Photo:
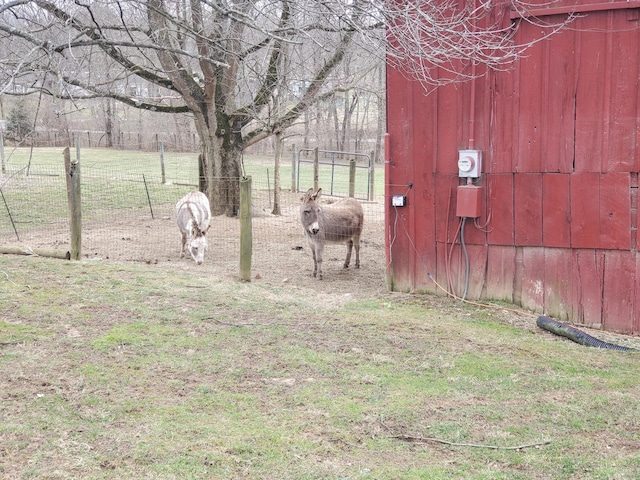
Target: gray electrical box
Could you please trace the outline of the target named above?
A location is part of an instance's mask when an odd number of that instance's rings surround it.
[[[397,194],[392,196],[392,206],[397,207],[402,207],[406,206],[406,196]]]

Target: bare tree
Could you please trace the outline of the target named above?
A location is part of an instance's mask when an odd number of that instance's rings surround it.
[[[23,93],[39,91],[64,99],[111,98],[133,107],[158,112],[191,114],[201,143],[204,183],[215,213],[237,214],[238,204],[238,181],[225,181],[241,177],[242,149],[291,127],[313,104],[340,91],[349,91],[360,73],[338,68],[350,51],[369,58],[372,65],[386,59],[426,85],[442,82],[446,78],[435,72],[449,71],[452,82],[469,75],[467,65],[479,63],[501,69],[519,55],[525,46],[512,44],[513,27],[493,21],[487,4],[472,1],[461,9],[453,0],[386,1],[382,0],[208,0],[8,0],[0,4],[0,70],[0,93],[14,92],[17,84]],[[392,41],[385,44],[385,26]],[[286,89],[287,101],[278,100]],[[558,25],[550,25],[549,32],[557,31]],[[286,51],[290,61],[282,61]]]

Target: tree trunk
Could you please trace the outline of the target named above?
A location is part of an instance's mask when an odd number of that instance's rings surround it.
[[[210,203],[212,215],[226,215],[232,217],[238,216],[240,201],[239,182],[242,175],[241,168],[242,148],[235,142],[229,142],[227,137],[221,138],[207,134],[204,142],[202,155],[204,160],[202,163],[201,188],[208,196]]]
[[[311,126],[310,125],[311,122],[310,113],[308,109],[304,111],[304,128],[303,147],[304,149],[308,149],[310,144],[309,140],[310,130]]]
[[[341,152],[340,137],[340,131],[338,115],[337,108],[337,99],[335,94],[331,98],[330,110],[330,114],[333,118],[334,124],[334,132],[336,144],[334,149]]]
[[[112,100],[108,98],[105,100],[106,106],[106,110],[105,114],[106,118],[106,123],[105,127],[106,133],[106,142],[105,146],[108,148],[113,148],[113,114],[111,106]]]

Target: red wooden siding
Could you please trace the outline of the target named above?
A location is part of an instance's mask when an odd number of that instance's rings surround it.
[[[571,227],[570,218],[571,213],[570,200],[570,175],[566,174],[548,174],[542,176],[542,234],[543,236],[542,245],[549,247],[557,247],[568,248],[571,246],[570,225]]]
[[[487,236],[489,244],[494,245],[515,245],[514,238],[515,233],[514,222],[514,182],[512,174],[494,174],[486,177],[485,185],[487,189],[488,203],[488,211],[491,216],[490,228]]]
[[[603,290],[602,294],[604,326],[607,330],[618,331],[630,330],[634,323],[635,309],[635,281],[636,253],[627,251],[605,251]]]
[[[516,245],[529,246],[541,246],[543,230],[542,227],[542,201],[543,197],[542,184],[542,174],[538,173],[534,174],[529,174],[515,175],[514,190],[515,201],[513,206],[514,210],[515,224],[515,241]]]
[[[465,286],[465,268],[460,236],[461,219],[456,216],[456,188],[466,181],[457,178],[457,156],[460,149],[477,148],[483,152],[482,177],[474,183],[482,187],[481,217],[466,220],[464,240],[470,260],[468,298],[513,301],[531,310],[574,322],[622,332],[640,332],[639,282],[638,189],[640,114],[640,1],[602,3],[570,0],[549,4],[540,0],[540,8],[533,13],[551,22],[560,21],[575,8],[583,14],[564,31],[538,43],[507,72],[489,72],[477,81],[437,88],[426,95],[423,87],[388,68],[387,118],[389,138],[386,178],[387,205],[392,194],[407,194],[408,206],[387,209],[387,248],[391,289],[442,292],[435,283],[460,295]],[[521,44],[541,37],[541,28],[513,17],[519,24],[516,41]]]

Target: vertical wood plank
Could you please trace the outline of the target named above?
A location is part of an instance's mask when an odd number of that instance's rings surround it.
[[[570,191],[571,205],[571,246],[574,248],[598,248],[600,241],[599,206],[599,182],[600,174],[593,172],[584,172],[582,173],[576,173],[571,175]]]
[[[429,273],[435,274],[436,262],[436,226],[438,222],[438,215],[441,210],[435,201],[436,195],[435,175],[436,163],[436,150],[435,141],[437,129],[437,92],[431,95],[425,95],[422,89],[418,86],[412,90],[413,94],[412,99],[415,120],[413,125],[414,145],[413,153],[414,159],[412,180],[413,186],[409,192],[410,199],[415,206],[413,213],[414,236],[412,240],[416,250],[414,259],[415,265],[413,272],[413,285],[418,286],[422,290],[435,291],[435,285],[429,277]]]
[[[600,198],[599,217],[600,239],[599,248],[629,250],[631,246],[631,229],[630,178],[628,173],[617,172],[600,175]]]
[[[543,145],[541,162],[543,171],[552,172],[570,173],[573,169],[575,113],[575,68],[576,56],[570,53],[575,51],[575,40],[576,32],[570,28],[561,31],[551,39],[546,42],[551,52],[547,51],[547,69],[545,73],[545,80],[546,88],[544,96],[541,100],[545,110]],[[558,56],[558,51],[567,52]],[[559,23],[563,19],[558,17]]]
[[[515,249],[513,246],[500,246],[490,245],[487,256],[487,270],[484,288],[487,297],[508,302],[514,302]]]
[[[639,159],[636,153],[638,138],[638,91],[640,31],[636,28],[628,28],[630,23],[627,17],[629,13],[626,9],[612,12],[612,31],[616,33],[610,41],[609,60],[611,64],[611,72],[615,72],[613,79],[614,85],[610,92],[609,113],[610,124],[608,130],[609,135],[608,152],[602,157],[603,165],[602,170],[608,172],[621,172],[638,171]]]
[[[631,333],[634,322],[635,299],[636,287],[635,283],[636,277],[636,256],[634,252],[612,251],[605,251],[604,256],[603,301],[603,325],[605,330],[623,333]]]
[[[435,232],[437,241],[446,242],[452,239],[456,231],[459,219],[455,216],[456,198],[456,189],[458,185],[458,179],[457,175],[447,174],[435,174],[435,185],[436,195],[435,202],[437,207],[435,211]]]
[[[492,218],[490,225],[490,230],[487,236],[489,243],[493,245],[514,245],[514,196],[513,174],[496,174],[487,177],[488,198],[487,203],[487,208]]]
[[[571,240],[570,217],[571,213],[570,200],[570,176],[566,174],[547,174],[543,175],[542,190],[542,226],[543,244],[548,247],[562,247],[566,248],[570,247]]]
[[[574,171],[579,172],[600,172],[603,152],[603,145],[604,93],[607,73],[605,69],[604,54],[602,42],[602,15],[587,15],[578,19],[575,27],[579,40],[579,48],[576,53],[578,69],[576,73],[577,82],[576,97],[575,160]]]
[[[600,328],[602,325],[602,307],[604,271],[604,252],[593,249],[580,249],[572,251],[573,260],[571,265],[572,269],[572,275],[575,280],[573,284],[572,293],[573,303],[575,306],[574,321],[595,328]]]
[[[544,122],[543,118],[544,90],[543,78],[546,62],[546,53],[547,47],[546,42],[537,42],[527,49],[527,55],[522,57],[519,61],[519,86],[518,95],[519,99],[517,121],[518,130],[517,157],[515,163],[515,172],[542,172],[541,157],[542,133]],[[524,28],[522,34],[527,38],[523,40],[532,42],[539,39],[541,29],[531,28]]]
[[[544,254],[544,311],[548,314],[562,320],[568,320],[574,317],[572,298],[573,281],[572,270],[572,257],[568,255],[566,250],[560,249],[546,248]]]
[[[407,194],[407,184],[413,181],[413,165],[416,161],[413,157],[413,82],[408,81],[397,69],[389,68],[387,72],[387,126],[390,157],[386,160],[385,177],[385,204],[391,206],[391,195],[396,194]],[[409,198],[408,206],[399,208],[388,207],[386,218],[387,244],[387,261],[388,265],[387,278],[388,287],[392,290],[407,291],[413,289],[413,279],[411,262],[414,256],[410,247],[409,237],[413,235],[409,218],[409,210],[417,207],[413,198]],[[405,235],[405,227],[409,233]]]
[[[521,300],[522,306],[530,310],[538,312],[542,312],[545,304],[544,300],[545,288],[545,253],[544,248],[534,247],[522,248],[522,265],[523,263]]]
[[[414,284],[422,289],[433,291],[435,287],[429,277],[429,273],[436,274],[436,237],[435,233],[436,225],[436,214],[434,205],[435,187],[434,175],[428,175],[424,182],[420,182],[415,194],[416,202],[425,207],[416,209],[415,217],[414,221],[416,234],[413,240],[416,250],[416,263],[414,275]]]
[[[490,110],[491,124],[489,131],[489,146],[487,154],[483,160],[483,168],[485,172],[491,174],[509,172],[513,172],[514,147],[516,143],[513,136],[515,108],[513,94],[513,76],[499,75],[491,72],[488,77],[493,80],[490,94],[491,102]]]
[[[436,271],[431,273],[434,275],[435,282],[437,282],[436,289],[436,295],[446,295],[448,282],[447,281],[448,270],[447,265],[447,246],[444,242],[436,241]]]
[[[461,97],[464,91],[468,89],[468,83],[459,84],[440,87],[437,91],[437,128],[435,145],[437,150],[435,159],[436,163],[436,172],[452,174],[457,176],[458,172],[457,162],[459,149],[463,143],[463,109],[461,103]]]
[[[487,266],[487,254],[488,246],[484,245],[473,245],[467,244],[466,246],[469,259],[469,282],[467,294],[467,299],[473,300],[477,300],[481,299],[486,276],[485,274]],[[466,275],[466,271],[463,271],[463,279]],[[467,220],[467,224],[472,223]]]
[[[542,200],[543,196],[542,187],[542,174],[516,174],[514,177],[514,223],[515,229],[514,236],[516,245],[527,246],[542,246],[542,234],[543,230],[542,225]]]

